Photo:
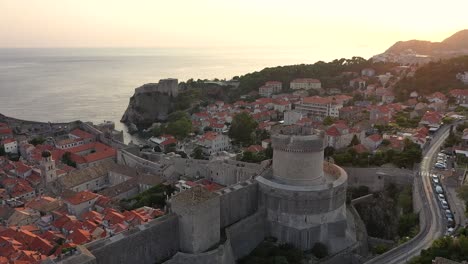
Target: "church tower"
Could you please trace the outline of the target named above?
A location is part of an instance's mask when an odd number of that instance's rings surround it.
[[[42,179],[45,184],[47,184],[51,182],[56,180],[57,178],[55,163],[50,152],[46,150],[42,152],[42,157],[40,166]]]

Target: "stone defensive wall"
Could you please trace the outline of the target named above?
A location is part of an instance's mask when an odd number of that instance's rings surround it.
[[[133,153],[131,151],[135,152],[132,148],[128,148],[126,149],[119,149],[117,152],[117,163],[121,165],[125,165],[130,167],[143,169],[144,170],[149,173],[157,174],[161,174],[164,167],[157,163],[144,159]]]
[[[232,252],[231,244],[228,238],[224,243],[220,245],[215,249],[206,252],[194,254],[190,254],[179,252],[173,257],[169,260],[163,263],[166,264],[235,264],[236,262]]]
[[[404,169],[394,168],[384,168],[380,167],[372,168],[364,168],[344,167],[344,169],[348,174],[348,185],[354,187],[363,186],[367,186],[372,192],[376,191],[380,191],[384,189],[384,187],[391,183],[398,185],[412,185],[414,180],[413,171]]]
[[[107,264],[111,263],[115,264],[122,263],[120,264],[129,263],[148,264],[161,263],[176,254],[179,248],[178,231],[178,220],[176,214],[170,214],[154,220],[148,223],[118,234],[112,237],[107,238],[94,241],[85,245],[86,247],[96,259],[96,264]]]
[[[258,184],[253,180],[249,180],[244,182],[227,187],[216,192],[220,195],[220,225],[221,229],[231,225],[253,214],[257,211],[258,205]]]
[[[265,239],[266,235],[266,221],[265,223],[266,216],[264,210],[261,210],[256,213],[228,227],[225,231],[227,239],[231,241],[232,250],[235,259],[239,259],[246,256],[251,252]]]

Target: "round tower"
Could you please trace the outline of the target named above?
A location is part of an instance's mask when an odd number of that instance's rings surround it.
[[[319,134],[307,135],[290,134],[272,135],[273,161],[272,168],[256,178],[259,184],[260,196],[260,207],[265,209],[267,220],[267,231],[269,236],[276,237],[279,243],[290,243],[303,250],[309,250],[318,242],[326,244],[330,253],[337,252],[351,245],[355,240],[354,235],[348,231],[346,201],[347,173],[336,165],[324,162],[323,153],[323,135]]]
[[[323,138],[318,135],[308,135],[304,136],[300,135],[289,135],[280,134],[272,136],[273,160],[273,177],[279,181],[291,185],[310,185],[321,184],[325,182],[325,178],[321,164],[323,164]]]

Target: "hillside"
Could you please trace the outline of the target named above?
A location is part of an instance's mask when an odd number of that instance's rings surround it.
[[[414,77],[407,77],[398,82],[395,88],[395,92],[398,99],[403,100],[407,99],[409,95],[412,91],[416,91],[421,95],[427,95],[437,91],[444,93],[446,93],[450,90],[460,88],[468,89],[468,85],[465,85],[456,78],[456,74],[461,72],[468,71],[468,56],[464,56],[446,60],[442,60],[435,62],[431,62],[419,68],[416,72]]]
[[[396,61],[398,60],[398,56],[403,56],[409,54],[427,55],[434,58],[434,59],[451,57],[463,55],[468,55],[468,30],[465,29],[458,32],[447,38],[441,42],[433,42],[421,40],[398,41],[384,52],[384,53],[374,56],[374,59],[378,57],[382,57],[389,56],[394,60],[396,55],[397,57]]]
[[[270,68],[266,68],[258,72],[249,73],[244,75],[239,78],[240,84],[238,89],[232,92],[236,93],[236,95],[245,94],[252,91],[257,91],[259,87],[263,85],[267,81],[275,80],[283,82],[283,90],[289,88],[289,84],[293,79],[300,78],[313,78],[320,79],[323,88],[341,88],[349,83],[350,76],[342,76],[342,72],[354,72],[359,73],[363,68],[370,67],[374,69],[378,72],[388,72],[398,64],[390,63],[374,63],[370,60],[366,60],[360,57],[354,57],[350,59],[336,59],[330,62],[326,62],[320,61],[313,64],[306,64],[283,66],[274,67]],[[235,98],[233,93],[230,98]]]

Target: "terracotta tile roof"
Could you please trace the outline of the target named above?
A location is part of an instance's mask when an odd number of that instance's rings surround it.
[[[77,205],[94,199],[98,197],[100,195],[91,192],[89,191],[84,191],[80,192],[71,197],[64,199],[67,202],[73,205]]]
[[[377,142],[382,140],[382,138],[380,134],[374,134],[367,137],[367,138],[374,142]]]
[[[468,89],[454,89],[449,92],[452,96],[456,97],[459,96],[468,96]]]
[[[354,146],[353,147],[353,148],[356,152],[360,154],[362,153],[369,152],[369,151],[363,144],[359,144]]]
[[[327,136],[336,137],[340,136],[341,135],[339,131],[335,126],[332,126],[326,130],[326,132]]]
[[[1,141],[1,145],[8,144],[9,143],[16,142],[16,140],[12,138],[8,138],[6,139],[5,139]]]
[[[32,168],[32,167],[25,165],[23,162],[19,161],[20,162],[15,162],[15,169],[18,175],[19,174],[23,174],[33,169]]]
[[[54,247],[54,244],[47,240],[38,236],[37,235],[29,246],[29,249],[40,252],[42,254],[47,255],[47,256],[51,254]]]
[[[91,134],[80,129],[75,129],[73,130],[69,133],[69,134],[73,135],[82,139],[91,139],[95,137]]]
[[[10,135],[12,134],[12,130],[9,128],[0,128],[0,135]]]
[[[264,150],[262,146],[258,145],[252,145],[250,146],[246,148],[245,147],[245,151],[249,152],[253,152],[254,153],[259,152]]]
[[[91,235],[89,231],[81,229],[75,229],[68,235],[67,240],[71,241],[74,243],[79,245],[84,244],[91,241]]]

